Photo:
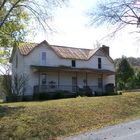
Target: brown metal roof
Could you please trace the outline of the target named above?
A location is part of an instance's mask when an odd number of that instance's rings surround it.
[[[48,46],[59,56],[66,59],[76,59],[83,60],[87,60],[99,49],[88,49],[78,48],[66,47],[62,46],[50,45],[47,43],[47,41],[44,41],[39,44],[35,43],[21,43],[18,48],[19,48],[20,53],[23,55],[28,55],[33,49],[41,44],[41,43],[46,42]]]
[[[23,55],[27,55],[39,44],[35,43],[31,43],[25,42],[24,43],[20,43],[19,47],[18,47],[20,51],[21,54]]]
[[[79,48],[66,47],[62,46],[51,45],[52,48],[55,52],[57,54],[61,57],[63,58],[70,59],[75,59],[84,60],[88,60],[91,56],[92,54],[96,52],[96,50],[87,49]]]

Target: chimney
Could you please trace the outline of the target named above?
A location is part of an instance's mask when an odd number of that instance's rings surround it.
[[[108,46],[102,45],[102,49],[109,57],[109,47]]]

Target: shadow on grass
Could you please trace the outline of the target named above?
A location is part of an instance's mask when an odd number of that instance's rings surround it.
[[[23,106],[0,106],[0,118],[7,116],[10,116],[17,113],[18,112],[22,112],[24,108]]]

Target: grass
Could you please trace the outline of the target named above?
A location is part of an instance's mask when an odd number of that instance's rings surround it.
[[[42,140],[47,139],[53,140],[61,137],[70,135],[104,127],[105,126],[111,125],[130,120],[140,118],[140,93],[125,93],[125,94],[117,96],[92,97],[81,97],[70,99],[55,100],[51,101],[35,102],[8,103],[0,104],[0,140],[13,140],[18,139],[23,140],[27,139],[28,140]]]

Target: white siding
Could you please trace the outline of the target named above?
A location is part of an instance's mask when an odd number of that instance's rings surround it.
[[[56,55],[54,51],[49,47],[45,44],[42,44],[42,45],[33,50],[33,52],[26,56],[25,59],[25,64],[28,65],[41,65],[41,55],[40,57],[41,52],[46,52],[46,66],[71,66],[71,60],[69,59],[63,59]],[[113,62],[112,62],[105,56],[100,56],[96,55],[94,56],[87,61],[80,60],[76,60],[76,67],[81,68],[93,68],[97,69],[98,67],[98,58],[100,57],[102,60],[102,69],[106,69],[114,71],[114,66]]]
[[[115,86],[115,75],[110,75],[112,76],[108,76],[106,77],[104,82],[106,83],[104,84],[114,83]]]
[[[22,55],[20,54],[19,50],[17,50],[14,55],[13,59],[12,60],[12,72],[13,76],[15,74],[20,74],[24,73],[24,59]],[[17,59],[18,63],[17,68],[16,65],[16,56],[18,60]]]
[[[41,54],[42,52],[46,52],[46,66],[70,66],[71,68],[71,60],[69,59],[63,59],[56,55],[54,51],[44,43],[34,49],[29,55],[25,56],[23,56],[17,51],[14,55],[12,62],[12,71],[13,75],[16,71],[18,74],[22,74],[24,73],[28,75],[29,79],[26,89],[26,94],[32,94],[34,85],[38,85],[39,79],[38,73],[33,72],[31,68],[30,69],[30,65],[41,65]],[[102,69],[105,69],[115,71],[114,64],[114,63],[109,60],[105,55],[98,55],[102,53],[97,53],[97,54],[90,58],[88,61],[76,60],[76,67],[79,68],[89,68],[98,69],[98,58],[100,57],[102,60]],[[64,72],[63,73],[61,72],[59,76],[60,78],[60,85],[71,85],[72,81],[72,77],[76,76],[76,73]],[[88,83],[86,83],[90,86],[98,86],[98,75],[88,74],[87,76],[88,80]],[[49,81],[53,81],[57,83],[55,84],[58,84],[58,73],[56,72],[48,72],[47,75],[47,84]],[[83,80],[86,79],[86,74],[84,73],[79,73],[77,74],[78,78],[78,84],[79,86],[83,86],[84,84]],[[108,77],[104,77],[104,84],[111,83],[115,83],[115,79],[114,76],[110,76]],[[17,69],[16,70],[15,63],[16,55],[18,55],[18,61],[19,61]]]

